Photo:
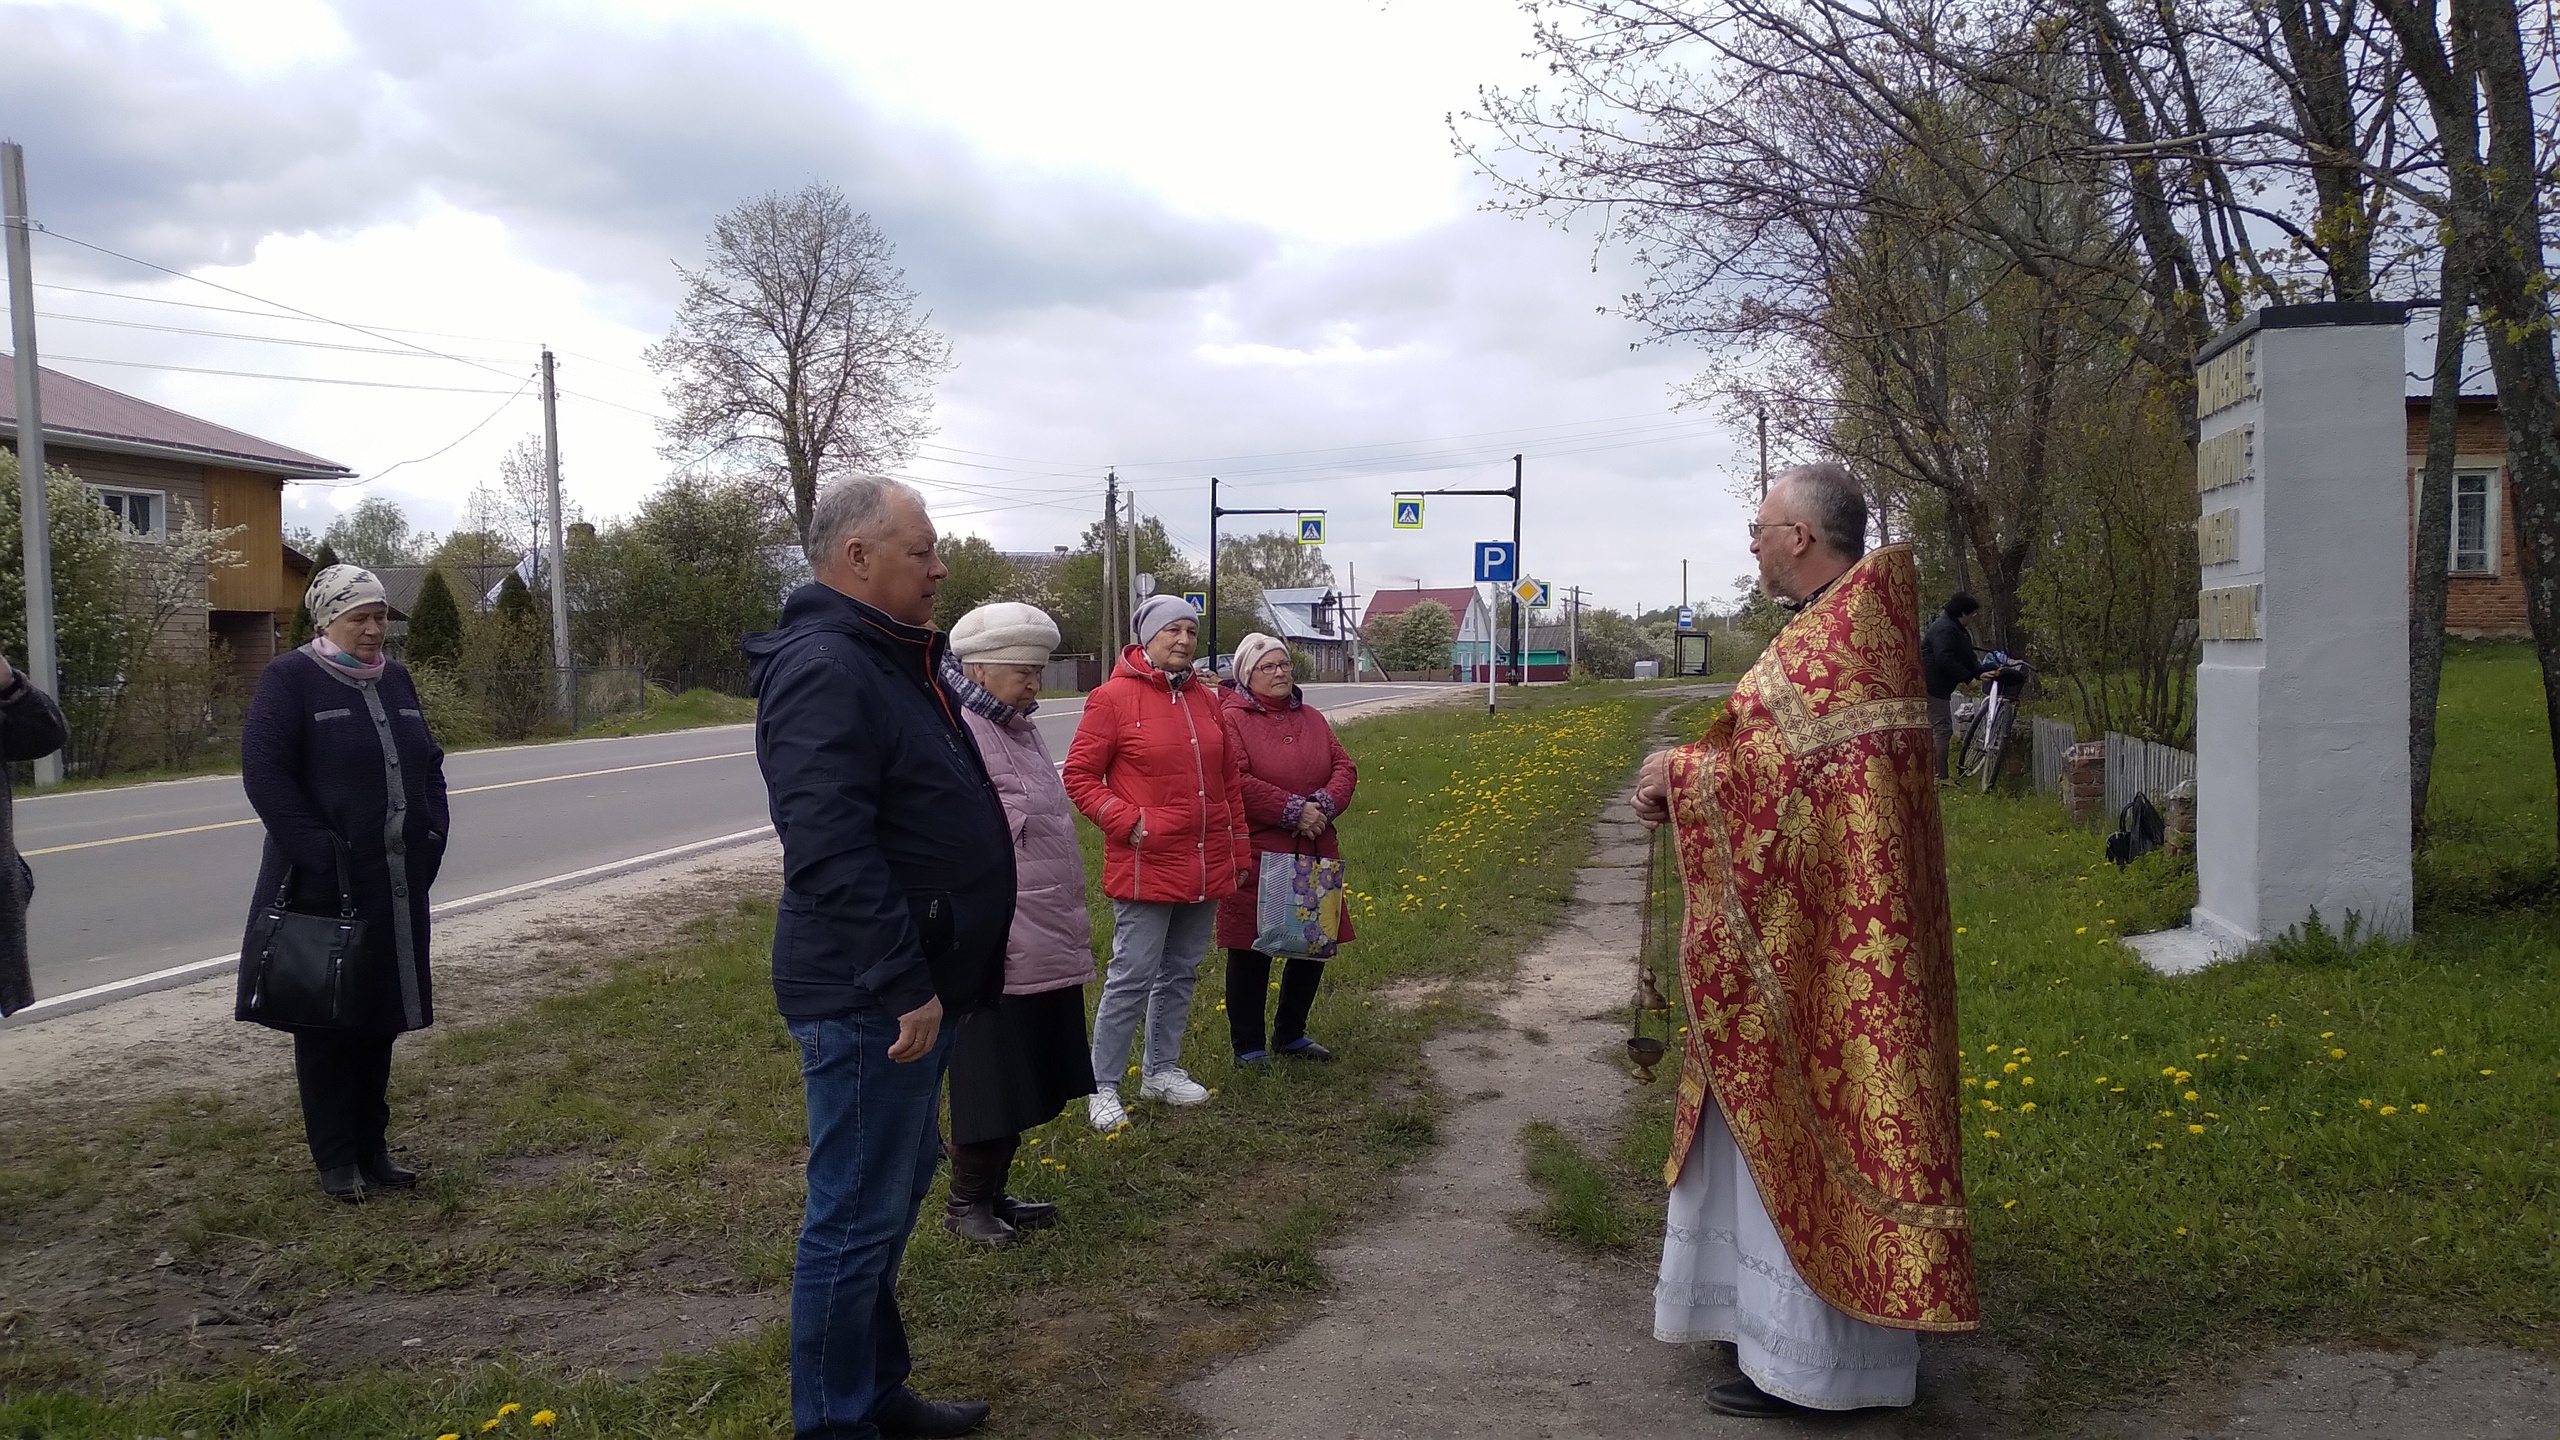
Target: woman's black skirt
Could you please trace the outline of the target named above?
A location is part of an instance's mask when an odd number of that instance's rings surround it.
[[[1034,995],[1004,995],[996,1009],[969,1014],[962,1021],[949,1066],[951,1137],[956,1144],[976,1144],[1013,1135],[1053,1120],[1070,1102],[1094,1092],[1082,986],[1070,986]]]

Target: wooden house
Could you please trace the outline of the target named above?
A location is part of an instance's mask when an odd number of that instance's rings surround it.
[[[340,481],[354,478],[343,465],[55,371],[40,368],[40,403],[47,462],[78,475],[93,498],[124,521],[142,544],[190,514],[215,527],[246,526],[232,546],[241,556],[238,564],[211,569],[205,578],[203,607],[180,613],[164,638],[172,647],[225,642],[237,673],[250,682],[282,646],[308,578],[309,560],[284,546],[281,522],[282,488],[288,481]],[[14,387],[0,387],[0,444],[15,449],[17,420]]]

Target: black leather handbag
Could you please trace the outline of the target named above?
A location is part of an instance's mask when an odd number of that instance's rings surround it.
[[[363,995],[356,969],[361,959],[366,926],[356,915],[347,848],[342,840],[335,848],[340,907],[336,916],[301,913],[290,908],[291,868],[268,907],[260,914],[254,933],[237,1018],[291,1031],[354,1029],[362,1019]]]

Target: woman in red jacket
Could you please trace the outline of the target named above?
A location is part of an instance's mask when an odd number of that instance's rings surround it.
[[[1347,810],[1356,785],[1356,768],[1321,714],[1303,701],[1284,642],[1255,633],[1238,644],[1233,669],[1243,687],[1222,689],[1223,719],[1239,764],[1243,802],[1255,853],[1340,855],[1332,822]],[[1287,958],[1267,1050],[1263,1026],[1272,957],[1257,950],[1257,885],[1249,881],[1218,908],[1217,943],[1228,951],[1227,1010],[1233,1047],[1239,1064],[1267,1064],[1273,1053],[1302,1060],[1331,1061],[1331,1052],[1305,1035],[1305,1024],[1325,968],[1322,959]],[[1346,913],[1340,939],[1349,942],[1353,933]]]
[[[1128,1121],[1119,1086],[1141,1021],[1146,1033],[1139,1096],[1177,1105],[1202,1104],[1209,1094],[1178,1065],[1197,973],[1210,941],[1217,905],[1250,877],[1253,864],[1236,768],[1215,693],[1192,676],[1191,660],[1198,633],[1198,612],[1177,596],[1157,595],[1138,607],[1132,627],[1138,643],[1124,648],[1113,675],[1089,696],[1061,775],[1071,801],[1103,832],[1106,844],[1104,888],[1115,908],[1112,956],[1094,1021],[1092,1054],[1096,1091],[1087,1104],[1091,1125],[1106,1132]]]

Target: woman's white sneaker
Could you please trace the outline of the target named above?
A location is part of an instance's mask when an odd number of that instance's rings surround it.
[[[1180,1067],[1167,1067],[1145,1077],[1140,1085],[1139,1098],[1159,1101],[1178,1106],[1192,1106],[1206,1102],[1210,1097],[1210,1091],[1191,1078]]]
[[[1096,1092],[1088,1098],[1088,1116],[1091,1127],[1097,1131],[1108,1132],[1129,1123],[1129,1115],[1116,1089],[1104,1089]]]

